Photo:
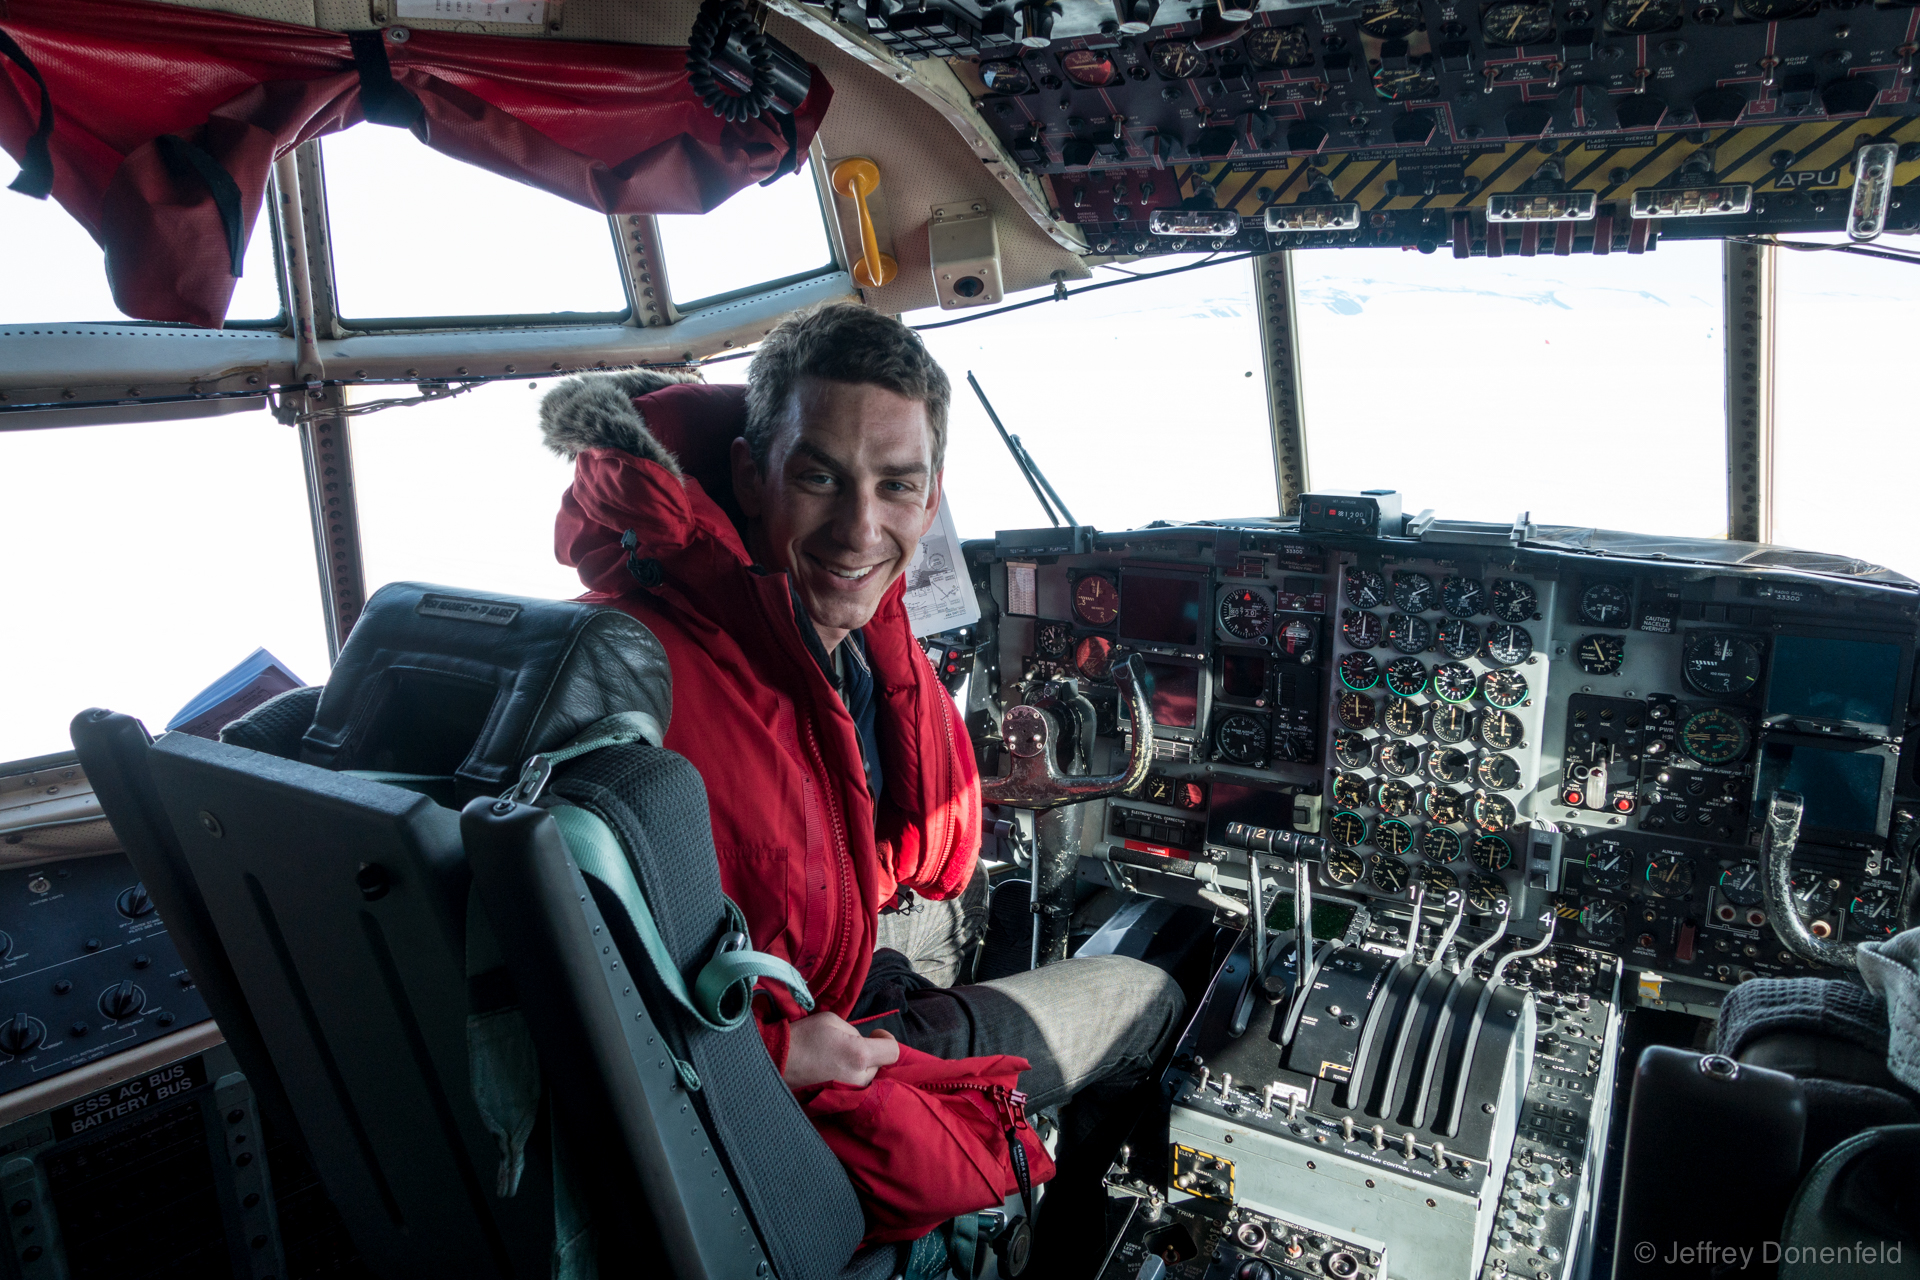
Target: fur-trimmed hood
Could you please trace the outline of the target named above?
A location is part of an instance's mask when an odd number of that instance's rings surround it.
[[[563,380],[541,399],[540,417],[543,439],[550,451],[571,462],[591,447],[617,449],[656,462],[680,476],[679,462],[652,433],[635,399],[677,384],[705,384],[698,372],[673,372],[649,369],[636,369],[603,374],[590,374]]]

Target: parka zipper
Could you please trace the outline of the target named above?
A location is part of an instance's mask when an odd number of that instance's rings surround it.
[[[990,1099],[1007,1121],[1005,1135],[1009,1148],[1009,1158],[1022,1199],[1023,1206],[1029,1225],[1035,1220],[1030,1166],[1025,1148],[1018,1135],[1022,1129],[1029,1129],[1024,1110],[1027,1098],[1024,1092],[1002,1086],[963,1081],[942,1081],[921,1084],[916,1087],[931,1092],[978,1092]]]

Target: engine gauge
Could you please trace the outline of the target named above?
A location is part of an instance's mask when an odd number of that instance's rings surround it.
[[[1489,612],[1499,620],[1511,623],[1522,623],[1534,619],[1538,606],[1537,594],[1531,585],[1515,579],[1496,579],[1491,587]]]
[[[1221,756],[1230,763],[1257,768],[1264,764],[1268,734],[1265,725],[1257,717],[1244,713],[1234,713],[1221,720],[1215,728],[1215,744]]]
[[[1359,650],[1341,656],[1337,668],[1341,681],[1349,690],[1358,691],[1370,690],[1379,683],[1381,672],[1380,663],[1370,654]]]
[[[1047,658],[1060,659],[1069,652],[1073,644],[1072,630],[1069,625],[1061,622],[1043,622],[1037,627],[1035,633],[1035,646],[1038,653]]]
[[[1369,784],[1354,774],[1342,773],[1335,776],[1332,793],[1333,802],[1339,809],[1354,810],[1369,806]]]
[[[1380,784],[1374,805],[1387,815],[1395,817],[1407,817],[1412,815],[1415,809],[1415,793],[1407,783],[1397,780],[1387,780]]]
[[[1490,662],[1503,667],[1511,667],[1524,662],[1532,655],[1534,647],[1532,637],[1525,627],[1516,624],[1506,623],[1490,627],[1486,633],[1484,651]]]
[[[1486,611],[1488,604],[1487,591],[1479,579],[1453,575],[1444,579],[1440,588],[1441,606],[1446,614],[1455,619],[1466,619]]]
[[[1099,51],[1082,49],[1069,51],[1063,55],[1061,61],[1062,69],[1066,76],[1077,84],[1087,87],[1106,87],[1119,83],[1121,78],[1111,54]]]
[[[1365,873],[1365,865],[1362,859],[1348,848],[1335,848],[1329,850],[1324,859],[1324,868],[1328,880],[1337,885],[1346,886],[1357,883]],[[1343,844],[1357,844],[1363,841],[1365,824],[1356,814],[1335,814],[1329,825],[1330,833]],[[1353,837],[1351,841],[1343,839],[1341,833],[1350,831]]]
[[[1479,915],[1500,915],[1507,898],[1506,887],[1500,880],[1486,876],[1475,876],[1468,887],[1467,902],[1470,910]]]
[[[1487,745],[1501,751],[1512,750],[1521,745],[1524,735],[1524,727],[1520,720],[1509,712],[1502,710],[1496,710],[1482,713],[1478,727],[1479,739]]]
[[[1425,691],[1428,683],[1428,674],[1424,664],[1418,657],[1404,656],[1392,660],[1385,665],[1383,678],[1387,688],[1401,698],[1411,698]]]
[[[1383,727],[1396,736],[1402,738],[1410,737],[1420,731],[1423,719],[1421,707],[1404,697],[1389,698],[1382,720]],[[1392,688],[1392,669],[1390,664],[1387,680]]]
[[[1419,613],[1434,609],[1437,603],[1437,590],[1432,578],[1422,572],[1396,572],[1393,577],[1392,596],[1394,603],[1401,609],[1409,613]]]
[[[1510,829],[1516,824],[1517,816],[1513,804],[1502,796],[1476,790],[1468,801],[1468,821],[1477,831],[1487,834],[1493,834]]]
[[[1498,835],[1483,835],[1473,840],[1469,857],[1474,866],[1488,873],[1497,873],[1508,869],[1513,863],[1513,852],[1511,846]]]
[[[1153,48],[1151,56],[1154,67],[1165,77],[1178,80],[1190,79],[1200,75],[1206,61],[1195,45],[1189,42],[1173,40],[1161,43]]]
[[[1371,834],[1371,842],[1374,847],[1386,853],[1397,855],[1405,854],[1413,846],[1414,836],[1412,827],[1404,821],[1390,818],[1377,821]]]
[[[1481,756],[1475,763],[1473,774],[1482,786],[1495,791],[1513,790],[1521,784],[1521,769],[1512,757],[1501,753],[1492,753]]]
[[[1723,871],[1719,877],[1718,886],[1722,897],[1735,906],[1751,907],[1760,903],[1764,897],[1760,872],[1757,866],[1750,862],[1741,862]]]
[[[1393,648],[1404,654],[1418,654],[1427,651],[1432,646],[1433,626],[1427,620],[1412,614],[1392,613],[1388,618],[1386,636]]]
[[[1442,703],[1434,706],[1429,723],[1429,733],[1442,743],[1457,743],[1465,740],[1472,730],[1472,712],[1465,706],[1449,703]]]
[[[1302,26],[1255,29],[1246,38],[1249,56],[1254,65],[1261,69],[1289,69],[1313,65],[1314,56],[1308,34]]]
[[[1460,887],[1457,876],[1454,872],[1434,862],[1430,861],[1421,865],[1415,873],[1417,879],[1427,892],[1429,902],[1444,902],[1450,896],[1458,892]],[[1449,831],[1456,841],[1458,837]]]
[[[1458,704],[1468,702],[1474,695],[1479,684],[1471,669],[1461,663],[1451,662],[1438,665],[1432,670],[1431,681],[1434,692],[1446,702]]]
[[[1812,13],[1818,6],[1806,0],[1738,0],[1738,8],[1744,16],[1757,21],[1775,21],[1798,17]]]
[[[1396,859],[1375,853],[1369,860],[1368,880],[1371,885],[1383,893],[1396,894],[1405,890],[1410,879],[1410,872],[1407,866]]]
[[[1597,582],[1584,589],[1578,600],[1578,614],[1581,620],[1592,626],[1624,628],[1628,625],[1631,607],[1631,595],[1625,586],[1613,582]]]
[[[1650,856],[1644,875],[1645,882],[1652,893],[1660,897],[1679,898],[1688,896],[1693,889],[1694,873],[1692,861],[1687,855],[1675,853],[1661,853]]]
[[[1422,835],[1421,846],[1424,855],[1435,862],[1450,863],[1458,861],[1464,852],[1464,841],[1460,833],[1447,826],[1430,826]]]
[[[1461,660],[1472,657],[1479,649],[1481,642],[1481,630],[1473,623],[1458,619],[1449,619],[1439,624],[1436,634],[1437,646],[1442,653],[1451,658]]]
[[[1174,806],[1179,784],[1164,775],[1150,774],[1142,786],[1141,798],[1147,802],[1169,806]]]
[[[1891,936],[1898,930],[1898,914],[1895,894],[1891,889],[1875,888],[1866,891],[1854,898],[1848,909],[1850,934],[1870,939],[1883,939]]]
[[[1458,783],[1467,781],[1472,768],[1471,760],[1466,753],[1450,748],[1441,748],[1430,751],[1427,762],[1427,772],[1434,780],[1445,783]]]
[[[1341,631],[1343,637],[1349,645],[1357,649],[1368,649],[1378,645],[1382,638],[1382,625],[1378,614],[1351,608],[1341,610]]]
[[[1350,730],[1343,730],[1336,733],[1333,744],[1336,761],[1345,768],[1354,769],[1368,767],[1372,758],[1372,741],[1365,734]]]
[[[1387,587],[1381,573],[1351,565],[1345,572],[1345,594],[1350,603],[1361,609],[1373,609],[1384,603],[1387,597]]]
[[[1810,918],[1824,914],[1832,908],[1836,893],[1841,884],[1840,880],[1824,872],[1812,871],[1801,871],[1791,878],[1791,896],[1798,911],[1804,916]]]
[[[1483,13],[1482,28],[1488,43],[1509,46],[1519,46],[1549,42],[1554,34],[1551,8],[1547,6],[1504,0],[1488,7]]]
[[[1605,840],[1596,843],[1588,850],[1583,870],[1583,884],[1589,888],[1607,890],[1616,889],[1625,884],[1631,873],[1632,855],[1617,841]]]
[[[1360,29],[1367,34],[1382,39],[1400,38],[1422,28],[1424,24],[1417,0],[1376,0],[1362,7],[1359,22]]]
[[[1425,100],[1437,96],[1439,89],[1438,82],[1431,70],[1431,58],[1423,57],[1415,64],[1398,68],[1380,67],[1373,72],[1373,84],[1377,96],[1385,101],[1406,102]]]
[[[1592,675],[1613,675],[1619,672],[1624,658],[1625,638],[1616,635],[1597,633],[1581,637],[1575,644],[1574,653],[1579,666],[1584,673]]]
[[[1263,592],[1249,588],[1238,588],[1225,593],[1219,601],[1217,614],[1220,628],[1228,635],[1237,640],[1255,641],[1265,637],[1272,624],[1274,612],[1272,602]]]
[[[1336,704],[1336,713],[1341,725],[1351,729],[1366,729],[1373,725],[1377,710],[1373,699],[1362,693],[1345,689],[1339,694]]]
[[[1744,694],[1753,688],[1758,681],[1761,669],[1761,650],[1757,643],[1742,636],[1712,632],[1694,632],[1687,636],[1682,649],[1682,676],[1689,687],[1708,696],[1735,696]]]
[[[1445,787],[1429,788],[1422,798],[1422,805],[1429,818],[1435,823],[1450,826],[1464,822],[1466,815],[1466,798],[1463,794]]]
[[[1747,751],[1750,739],[1748,729],[1742,720],[1729,712],[1718,708],[1710,708],[1692,714],[1683,723],[1680,733],[1680,744],[1687,755],[1705,764],[1724,765],[1740,759]]]
[[[1303,662],[1310,661],[1316,634],[1315,625],[1303,619],[1295,618],[1282,623],[1277,632],[1277,650],[1283,655]]]
[[[1119,590],[1114,580],[1106,574],[1090,573],[1079,578],[1075,584],[1072,605],[1074,615],[1087,625],[1104,628],[1110,626],[1116,621],[1119,611]]]
[[[1407,777],[1419,770],[1420,752],[1412,744],[1402,740],[1393,740],[1382,744],[1378,759],[1379,766],[1382,771],[1394,777]]]
[[[1099,636],[1083,637],[1075,646],[1072,660],[1075,670],[1088,680],[1104,680],[1109,676],[1113,658],[1113,647],[1111,641]]]
[[[1580,914],[1580,926],[1589,938],[1604,944],[1616,942],[1624,936],[1626,924],[1624,907],[1616,902],[1596,899],[1585,903]]]
[[[1033,87],[1031,77],[1017,60],[995,60],[981,63],[979,70],[982,80],[991,92],[1002,95],[1018,95],[1028,93]]]
[[[1495,708],[1506,710],[1523,704],[1528,699],[1529,689],[1525,677],[1516,671],[1503,669],[1487,672],[1481,679],[1481,692],[1486,701]]]
[[[1605,24],[1610,31],[1636,35],[1660,32],[1679,25],[1682,20],[1683,8],[1682,0],[1609,0],[1603,11]]]

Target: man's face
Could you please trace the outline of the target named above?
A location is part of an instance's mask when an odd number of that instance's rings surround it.
[[[733,442],[732,469],[737,500],[753,525],[751,551],[765,566],[788,571],[827,649],[871,619],[884,593],[903,573],[938,511],[942,476],[933,470],[930,432],[925,404],[877,386],[803,377],[791,395],[783,424],[772,442],[764,475],[755,467],[744,439]]]

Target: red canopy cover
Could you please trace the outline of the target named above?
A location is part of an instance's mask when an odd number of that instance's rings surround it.
[[[728,124],[699,103],[687,81],[685,49],[500,37],[395,28],[352,35],[137,0],[0,0],[0,146],[24,165],[14,190],[55,197],[103,246],[115,302],[129,317],[215,327],[222,323],[274,160],[302,142],[370,119],[407,126],[434,150],[607,213],[704,213],[749,184],[797,167],[829,104],[832,89],[815,69],[810,93],[793,115]]]

